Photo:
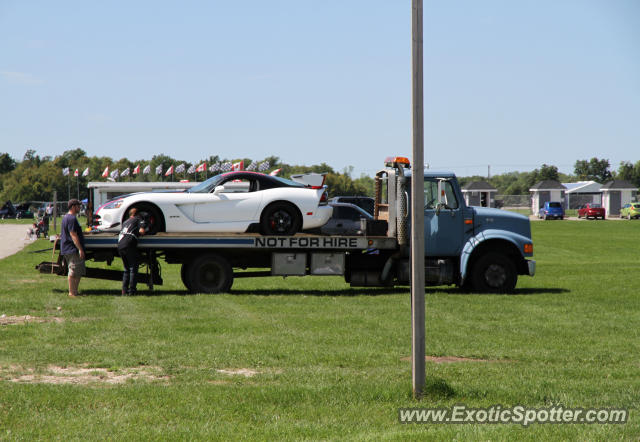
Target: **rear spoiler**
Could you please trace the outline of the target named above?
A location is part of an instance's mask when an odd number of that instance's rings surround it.
[[[314,189],[319,189],[323,187],[327,176],[327,172],[321,173],[317,173],[314,172],[310,173],[292,175],[291,178],[294,181]]]

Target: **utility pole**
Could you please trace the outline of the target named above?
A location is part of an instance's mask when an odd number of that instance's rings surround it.
[[[411,285],[412,329],[412,379],[413,395],[415,399],[420,399],[423,393],[426,375],[425,368],[425,286],[424,263],[425,250],[424,235],[424,126],[423,99],[423,0],[412,0],[412,85],[413,131],[412,173],[411,186]]]
[[[490,165],[488,165],[488,169],[487,178],[490,179],[491,177],[490,169]]]

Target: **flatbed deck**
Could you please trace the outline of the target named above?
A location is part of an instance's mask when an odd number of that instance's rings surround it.
[[[387,250],[397,248],[397,239],[384,236],[333,236],[301,233],[291,236],[265,236],[253,233],[159,233],[152,236],[144,236],[139,239],[138,248],[144,249],[212,248],[255,248],[268,250],[273,249],[301,249],[324,250],[337,250],[346,251],[350,250],[381,249]],[[116,248],[118,233],[92,233],[85,235],[85,246],[87,250]]]

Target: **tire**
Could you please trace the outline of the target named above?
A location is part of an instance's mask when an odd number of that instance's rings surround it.
[[[515,265],[509,257],[503,254],[494,252],[489,252],[479,258],[473,265],[471,276],[472,285],[475,290],[481,292],[508,293],[513,291],[517,282],[517,275]]]
[[[150,204],[140,203],[132,206],[132,208],[136,208],[138,210],[138,214],[144,218],[148,224],[148,230],[146,235],[154,235],[159,232],[165,232],[165,226],[164,221],[160,212],[156,207]],[[129,211],[127,211],[123,220],[123,223],[129,216]]]
[[[292,204],[283,202],[276,202],[266,207],[261,216],[261,233],[264,235],[276,235],[287,236],[294,235],[301,227],[302,221],[297,209]]]
[[[188,275],[189,265],[190,264],[186,262],[182,264],[181,269],[181,279],[183,283],[183,284],[187,289],[189,292],[193,292],[193,287],[192,289],[190,281],[187,277]]]
[[[197,257],[187,265],[185,272],[187,283],[184,284],[190,291],[198,293],[208,293],[212,294],[228,292],[233,284],[233,271],[228,261],[222,257],[216,254],[204,254]]]

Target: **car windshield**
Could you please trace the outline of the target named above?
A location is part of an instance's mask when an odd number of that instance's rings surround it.
[[[219,174],[187,190],[187,192],[192,193],[210,193],[219,183],[223,181],[223,174]]]
[[[601,208],[601,205],[599,204],[591,204],[590,207],[593,208]]]
[[[549,207],[557,208],[561,208],[561,204],[558,202],[550,202],[549,205]]]

